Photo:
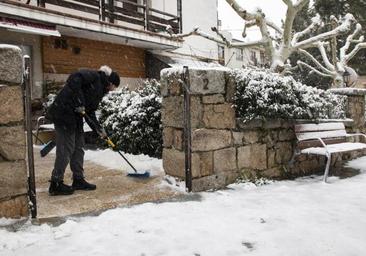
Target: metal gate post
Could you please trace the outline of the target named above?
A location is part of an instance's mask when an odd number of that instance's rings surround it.
[[[184,122],[184,137],[185,159],[185,178],[186,188],[190,193],[192,190],[192,183],[191,156],[192,152],[191,147],[191,115],[190,111],[191,101],[189,71],[187,66],[184,66],[183,69],[182,79],[183,83],[184,95],[184,110],[183,114]]]
[[[29,56],[24,56],[24,60],[23,87],[24,103],[25,117],[25,125],[27,136],[27,148],[28,170],[28,191],[29,197],[31,204],[31,214],[32,218],[36,218],[37,214],[36,192],[35,183],[34,160],[33,149],[32,128],[31,109],[31,61]]]

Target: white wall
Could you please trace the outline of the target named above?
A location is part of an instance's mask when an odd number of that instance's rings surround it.
[[[250,65],[254,65],[254,64],[251,60],[251,52],[255,52],[257,61],[257,66],[265,64],[261,59],[260,56],[260,50],[257,48],[247,48],[243,49],[243,56],[242,60],[238,60],[237,57],[239,53],[237,48],[229,48],[225,47],[225,64],[227,67],[234,68],[242,68],[244,64],[244,66]]]
[[[28,55],[31,57],[33,69],[32,67],[32,71],[33,79],[32,94],[32,98],[41,98],[42,96],[43,73],[42,68],[41,40],[40,37],[41,36],[22,33],[15,32],[0,28],[0,43],[12,44],[18,46],[22,49],[23,55]]]
[[[205,32],[215,36],[216,34],[211,31],[211,27],[217,27],[217,21],[218,17],[217,10],[217,0],[182,0],[183,33],[191,32],[193,28],[198,27]],[[186,38],[182,48],[180,48],[174,52],[207,58],[216,59],[218,58],[218,48],[217,43],[197,36],[191,36]],[[171,13],[176,13],[177,7],[177,1],[173,0],[153,0],[152,3],[153,7]]]

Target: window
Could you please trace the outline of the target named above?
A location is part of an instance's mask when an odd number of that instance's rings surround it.
[[[266,59],[265,54],[262,50],[260,53],[260,60],[261,64],[265,64],[266,63]]]
[[[251,59],[250,57],[252,64],[256,66],[258,61],[257,62],[256,52],[255,51],[251,51]]]
[[[225,64],[225,50],[224,46],[218,46],[218,55],[219,63],[223,65]]]
[[[243,49],[237,49],[235,50],[236,56],[236,60],[239,61],[243,61]]]
[[[131,3],[123,2],[123,8],[128,10],[130,11],[137,12],[137,8],[138,9],[136,5],[132,4],[135,3],[137,4],[138,2],[138,0],[130,0],[128,1],[133,3]]]

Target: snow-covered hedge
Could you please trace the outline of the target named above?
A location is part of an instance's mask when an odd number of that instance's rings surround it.
[[[323,90],[308,86],[296,81],[290,76],[282,76],[272,73],[269,70],[245,69],[233,70],[231,73],[236,82],[236,92],[234,98],[234,105],[236,109],[238,117],[242,118],[247,121],[257,118],[272,118],[295,119],[316,119],[341,118],[345,118],[344,106],[345,98]]]
[[[145,154],[154,157],[161,157],[162,147],[161,100],[160,91],[160,84],[155,80],[145,82],[143,89],[132,92],[125,88],[120,91],[113,92],[104,98],[100,105],[100,120],[108,132],[113,142],[115,142],[119,149],[125,152],[135,154]]]

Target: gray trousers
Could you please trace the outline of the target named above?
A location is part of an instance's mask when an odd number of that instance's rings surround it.
[[[83,165],[84,159],[84,150],[83,148],[85,144],[84,135],[83,131],[74,131],[66,130],[63,126],[55,125],[56,137],[56,158],[53,171],[52,172],[51,180],[56,182],[63,181],[66,167],[70,162],[70,168],[73,174],[73,179],[79,179],[84,178],[84,173]]]

